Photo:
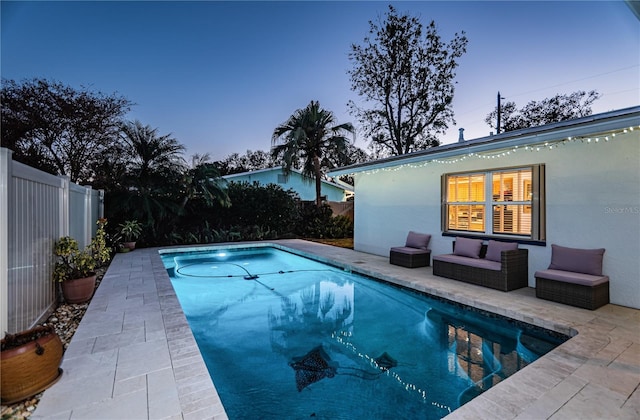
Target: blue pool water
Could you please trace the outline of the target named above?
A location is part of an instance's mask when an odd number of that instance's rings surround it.
[[[472,310],[380,282],[274,248],[258,247],[247,249],[206,250],[202,252],[164,253],[162,258],[228,416],[232,419],[257,418],[320,418],[325,419],[440,418],[532,362],[562,342],[564,338],[497,317],[489,317]]]

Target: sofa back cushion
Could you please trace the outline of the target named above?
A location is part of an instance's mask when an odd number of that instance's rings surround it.
[[[485,259],[494,261],[501,262],[501,255],[502,251],[507,251],[514,250],[518,249],[518,244],[514,242],[503,242],[499,241],[489,240],[486,254]]]
[[[552,252],[551,263],[549,269],[568,271],[594,275],[601,276],[602,272],[603,257],[605,250],[604,248],[594,249],[580,249],[564,247],[552,244]]]
[[[473,258],[480,258],[480,252],[482,245],[482,239],[475,239],[460,237],[456,237],[455,241],[454,250],[454,255],[463,256]]]
[[[405,246],[407,247],[428,250],[428,245],[430,241],[431,235],[429,234],[424,234],[412,231],[410,231],[407,237]]]

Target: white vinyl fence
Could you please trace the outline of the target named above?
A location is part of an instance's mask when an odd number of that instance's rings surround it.
[[[54,176],[12,160],[11,151],[5,148],[0,149],[0,333],[14,333],[27,329],[41,321],[54,309],[56,297],[52,274],[55,261],[52,249],[57,238],[68,235],[74,237],[82,248],[89,244],[96,231],[98,218],[103,217],[104,192],[71,183],[67,177]]]

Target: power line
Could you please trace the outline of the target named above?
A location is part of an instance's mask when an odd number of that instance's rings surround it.
[[[529,91],[513,95],[508,95],[511,97],[517,97],[544,90],[562,86],[582,81],[590,79],[623,71],[634,68],[640,67],[640,65],[634,65],[614,70],[607,72],[585,77],[583,78],[570,81],[562,83]]]
[[[526,95],[532,93],[541,91],[574,83],[581,81],[603,76],[635,68],[640,68],[640,65],[633,65],[629,66],[594,75],[588,76],[583,78],[565,82],[520,93],[512,95],[508,95],[507,99]],[[482,109],[493,106],[493,103],[487,102],[470,110],[460,113],[456,113],[456,117],[463,116],[474,113]],[[600,92],[603,94],[616,94],[634,90],[637,89],[629,89],[629,90],[613,92]]]

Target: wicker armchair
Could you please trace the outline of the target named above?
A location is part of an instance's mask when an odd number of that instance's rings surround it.
[[[536,297],[586,309],[594,310],[609,303],[609,277],[602,273],[604,249],[578,249],[559,246],[554,244],[552,248],[552,254],[551,263],[548,269],[535,272],[536,284]]]
[[[430,258],[431,250],[427,248],[431,238],[431,235],[409,231],[404,247],[394,247],[390,249],[390,264],[398,265],[409,268],[424,267],[430,265]]]

